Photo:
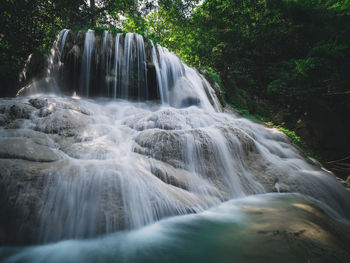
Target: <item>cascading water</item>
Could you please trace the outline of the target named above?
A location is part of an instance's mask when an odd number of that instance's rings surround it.
[[[123,63],[125,63],[122,67],[121,71],[123,71],[122,75],[121,84],[121,98],[127,98],[128,96],[129,87],[130,81],[129,82],[130,76],[130,71],[131,65],[130,60],[132,60],[135,55],[133,54],[132,43],[134,38],[134,34],[130,33],[125,34],[124,46],[124,50]]]
[[[142,36],[140,35],[136,35],[136,48],[138,52],[137,53],[137,78],[138,82],[137,84],[139,97],[141,96],[147,99],[149,98],[148,93],[148,89],[145,89],[143,87],[148,87],[147,80],[147,75],[146,58],[145,54],[144,41]],[[144,89],[146,94],[143,94]]]
[[[113,96],[110,94],[114,95],[113,97],[115,98],[115,94],[113,93],[112,92],[112,87],[110,79],[110,73],[112,62],[112,47],[113,41],[112,36],[108,31],[104,31],[103,36],[102,52],[101,57],[101,62],[102,66],[101,67],[102,75],[105,75],[105,79],[101,79],[100,85],[101,87],[105,86],[107,91],[107,96]],[[117,51],[116,54],[118,53]]]
[[[114,64],[114,72],[113,91],[113,98],[116,98],[117,96],[117,88],[119,83],[119,87],[121,86],[119,82],[120,82],[120,70],[121,66],[119,63],[120,59],[119,52],[120,49],[119,48],[121,34],[117,34],[115,38]]]
[[[160,100],[161,104],[173,106],[177,108],[200,104],[208,109],[212,107],[209,102],[216,103],[215,109],[221,108],[216,100],[212,98],[214,93],[205,79],[193,69],[187,66],[175,55],[159,45],[155,45],[149,40],[145,42],[142,36],[131,33],[113,35],[105,30],[102,34],[95,35],[94,30],[88,30],[84,35],[65,29],[59,34],[56,46],[53,50],[48,62],[49,74],[50,79],[54,80],[63,92],[70,94],[75,94],[87,97],[107,96],[113,98],[118,98],[141,101],[148,100]],[[40,90],[45,93],[45,87]]]
[[[233,229],[237,236],[229,237],[249,244],[249,237],[253,235],[270,237],[268,225],[278,226],[277,216],[286,221],[291,216],[290,225],[294,227],[307,225],[306,221],[329,217],[341,224],[346,234],[349,230],[350,206],[350,194],[332,175],[306,161],[281,132],[241,118],[227,108],[223,110],[213,89],[203,76],[183,63],[178,57],[159,45],[146,44],[140,35],[130,33],[112,35],[105,31],[101,37],[90,30],[85,35],[84,43],[74,43],[83,37],[74,37],[72,31],[62,31],[59,38],[63,67],[63,79],[67,70],[74,72],[71,67],[78,67],[82,75],[71,80],[70,93],[76,92],[81,96],[104,95],[115,99],[100,98],[90,99],[77,96],[43,95],[4,100],[0,103],[0,112],[10,119],[0,126],[1,140],[0,159],[1,189],[6,189],[6,196],[0,196],[0,201],[9,202],[15,200],[15,207],[24,208],[22,212],[12,212],[14,217],[22,216],[23,221],[16,221],[15,226],[9,225],[8,229],[27,239],[26,244],[54,242],[59,240],[91,237],[124,229],[137,229],[117,234],[95,241],[71,241],[35,248],[21,252],[0,250],[7,262],[63,262],[129,262],[158,261],[168,253],[169,262],[176,262],[178,258],[186,262],[198,261],[195,255],[203,254],[202,262],[213,262],[217,256],[223,262],[227,261],[226,250],[222,250],[224,255],[208,254],[212,246],[226,239],[218,235]],[[193,254],[180,252],[181,242],[194,247]],[[200,213],[186,217],[176,217],[147,226],[163,218],[189,213]],[[70,244],[77,250],[76,254],[66,257]],[[276,194],[268,196],[268,192],[295,192],[299,195]],[[224,204],[211,210],[206,210],[227,200],[244,198]],[[322,221],[310,221],[313,227],[328,225]],[[18,187],[22,180],[27,182],[25,189]],[[23,232],[27,227],[26,222],[30,222],[30,230]],[[147,254],[148,250],[156,251],[155,255]],[[240,249],[236,247],[232,250],[239,254]],[[285,224],[286,232],[293,231]],[[94,251],[85,256],[90,247]],[[19,118],[21,122],[14,120],[14,114]],[[199,244],[208,252],[203,253]],[[38,152],[34,156],[31,149]]]
[[[182,77],[184,70],[184,66],[177,56],[169,52],[164,48],[158,45],[155,46],[152,42],[152,58],[155,66],[157,78],[157,83],[159,90],[161,101],[164,104],[169,104],[170,101],[169,96],[169,89],[173,88],[176,80]]]
[[[81,85],[80,92],[85,96],[89,96],[90,92],[91,74],[91,66],[93,57],[94,45],[95,40],[94,31],[90,30],[88,30],[85,37],[84,51],[82,59],[81,81]]]
[[[60,45],[60,53],[59,55],[61,59],[64,55],[63,51],[64,49],[65,44],[67,36],[69,32],[69,30],[67,29],[63,29],[60,33],[59,38],[62,39]]]

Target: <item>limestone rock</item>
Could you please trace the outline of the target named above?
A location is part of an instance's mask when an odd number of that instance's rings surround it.
[[[41,108],[49,106],[48,105],[48,101],[47,99],[37,98],[32,98],[34,99],[29,99],[29,103],[37,109],[41,109]]]
[[[86,238],[121,229],[139,227],[162,218],[180,214],[195,213],[226,200],[251,194],[270,192],[298,192],[331,205],[341,214],[347,214],[348,197],[331,176],[315,169],[304,161],[296,149],[289,144],[287,137],[277,131],[225,113],[208,112],[195,106],[181,109],[153,106],[147,107],[143,104],[98,100],[74,99],[62,96],[38,96],[28,98],[4,99],[0,101],[0,134],[0,203],[3,208],[0,217],[0,244],[32,244],[39,241],[47,242],[70,238]]]
[[[82,128],[86,126],[89,122],[89,119],[84,115],[77,111],[68,109],[58,109],[51,114],[50,114],[45,118],[37,120],[35,129],[47,133],[54,133],[65,136],[73,136],[79,134]]]
[[[0,158],[19,159],[40,162],[51,162],[56,161],[60,158],[55,152],[55,151],[50,148],[46,146],[35,143],[33,140],[25,138],[4,138],[6,139],[0,138]]]

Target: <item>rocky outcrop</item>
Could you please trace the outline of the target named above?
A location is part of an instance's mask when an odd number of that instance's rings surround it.
[[[118,132],[124,132],[122,126],[116,129],[113,118],[116,104],[109,110],[104,111],[101,105],[64,97],[48,97],[39,97],[2,100],[0,104],[1,119],[0,160],[0,202],[2,206],[0,225],[0,244],[9,244],[23,245],[56,240],[64,238],[90,237],[115,230],[142,225],[164,216],[197,211],[201,207],[220,202],[215,194],[196,193],[188,188],[190,172],[129,151],[132,149],[124,148],[124,136],[118,137]],[[126,196],[129,188],[130,194],[139,183],[140,192],[136,197],[132,195],[129,202]],[[137,217],[140,203],[145,211],[139,222],[132,217]],[[127,161],[134,160],[135,167],[123,163],[123,158]],[[142,194],[145,186],[150,192],[149,196]],[[213,193],[218,190],[204,182]],[[129,173],[135,173],[130,179],[126,177]],[[131,154],[130,160],[122,156]],[[152,210],[155,215],[146,216]],[[165,198],[157,200],[159,194]],[[130,133],[130,127],[124,131]],[[143,177],[148,179],[142,183]],[[101,114],[108,114],[104,118]],[[88,211],[84,206],[89,206]],[[81,217],[85,218],[82,222]]]
[[[216,94],[216,96],[221,104],[222,107],[225,107],[226,103],[225,98],[225,94],[222,89],[222,88],[218,82],[211,76],[210,72],[206,69],[200,69],[199,72],[203,75],[204,75],[206,79],[210,84],[211,86],[214,90]],[[208,97],[210,97],[209,95]]]
[[[70,136],[76,134],[73,130],[77,131],[83,125],[85,114],[73,109],[74,103],[62,100],[38,99],[19,99],[17,100],[2,100],[0,108],[2,119],[0,128],[1,132],[0,147],[0,200],[2,207],[0,225],[0,243],[8,245],[13,244],[21,245],[37,242],[40,228],[40,212],[43,206],[45,189],[50,175],[59,171],[67,164],[67,158],[61,150],[61,143],[68,140]]]
[[[281,110],[281,105],[277,104],[275,98],[266,98],[259,97],[255,94],[250,94],[242,88],[235,91],[228,89],[231,92],[225,97],[239,108],[248,110],[250,114],[263,116],[270,120],[276,124],[280,124],[293,131],[300,137],[302,142],[306,145],[307,151],[313,153],[313,156],[317,156],[324,166],[331,171],[338,177],[344,180],[350,175],[349,167],[350,163],[350,138],[349,134],[350,124],[348,117],[350,113],[349,108],[344,106],[347,99],[346,94],[342,97],[338,95],[331,99],[327,97],[323,99],[329,100],[330,105],[329,107],[305,105],[302,111],[298,110],[287,109]]]
[[[46,71],[48,66],[48,60],[47,56],[42,54],[42,53],[37,52],[33,52],[28,58],[23,70],[20,74],[20,84],[21,86],[25,86],[36,79],[40,79],[45,77],[47,73]]]
[[[331,205],[340,215],[349,216],[348,201],[349,193],[329,175],[306,163],[282,133],[234,116],[230,113],[210,113],[198,107],[179,109],[168,107],[149,106],[145,104],[102,100],[93,101],[84,99],[54,96],[39,96],[0,100],[0,202],[2,207],[0,219],[0,244],[19,245],[53,241],[69,238],[85,238],[122,229],[137,228],[168,216],[197,212],[231,198],[267,192],[298,192]]]
[[[31,139],[23,138],[6,138],[4,139],[0,139],[0,145],[2,146],[0,150],[0,158],[7,159],[20,159],[37,162],[53,162],[59,159],[57,155],[51,148],[35,143],[33,143]]]
[[[90,57],[89,72],[84,71],[86,66],[84,60],[85,31],[78,31],[68,30],[65,39],[62,31],[54,45],[50,55],[46,56],[39,53],[34,53],[30,55],[21,76],[21,87],[16,96],[24,96],[38,93],[57,92],[62,92],[67,95],[76,94],[93,97],[100,96],[111,97],[115,96],[120,97],[128,97],[132,99],[148,99],[153,100],[159,98],[155,68],[152,58],[152,46],[148,40],[144,39],[144,45],[145,59],[143,67],[145,67],[148,80],[143,83],[142,91],[140,91],[139,82],[141,68],[138,67],[140,51],[135,38],[131,44],[131,51],[128,55],[128,60],[129,64],[120,68],[121,63],[125,60],[125,34],[120,36],[118,48],[115,47],[116,43],[116,35],[108,34],[108,42],[104,37],[105,32],[97,31],[94,32],[94,41],[92,44],[92,52]],[[120,86],[118,93],[114,94],[115,81],[119,82],[124,78],[129,78],[128,90],[128,94],[121,95]],[[115,64],[116,60],[115,55],[116,50],[118,50],[118,60],[119,65]],[[84,90],[88,84],[89,90],[88,95]],[[84,79],[88,79],[86,84]],[[56,86],[55,90],[51,86]]]
[[[200,106],[213,107],[219,111],[224,104],[222,93],[217,83],[213,83],[213,89],[205,78],[195,70],[187,66],[174,54],[140,35],[131,33],[114,35],[106,31],[75,31],[64,29],[59,35],[50,54],[46,60],[45,70],[41,70],[44,64],[36,65],[45,58],[39,58],[39,54],[32,54],[22,74],[22,88],[18,91],[17,96],[26,96],[41,93],[62,93],[70,96],[74,94],[86,97],[106,97],[119,98],[137,101],[150,101],[159,100],[163,103],[179,108],[184,108],[192,106]],[[222,104],[217,101],[217,96]]]

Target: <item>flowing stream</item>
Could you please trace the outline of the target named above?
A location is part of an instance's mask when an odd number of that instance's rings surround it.
[[[314,227],[335,239],[333,232],[322,223],[335,221],[345,229],[343,233],[349,233],[350,205],[350,194],[330,173],[306,160],[281,132],[243,118],[221,105],[213,88],[198,71],[186,65],[173,53],[133,33],[111,35],[108,31],[98,36],[90,29],[85,35],[81,58],[73,60],[71,72],[80,72],[79,76],[70,80],[70,92],[73,96],[58,94],[40,94],[2,101],[4,114],[11,113],[11,104],[33,105],[30,114],[16,130],[1,127],[0,132],[4,140],[33,134],[32,144],[38,137],[53,155],[53,164],[40,170],[45,175],[37,180],[42,187],[38,191],[41,201],[36,203],[38,228],[35,243],[50,244],[26,248],[0,248],[0,258],[7,262],[232,262],[233,257],[239,262],[254,262],[266,251],[277,249],[277,254],[267,254],[264,262],[279,261],[278,252],[290,255],[284,262],[295,262],[309,253],[297,246],[294,250],[288,246],[288,236],[277,240],[281,245],[267,243],[260,237],[280,237],[274,228],[287,229],[296,225],[302,230]],[[64,29],[59,35],[53,55],[61,58],[51,58],[50,68],[59,67],[58,74],[64,74],[64,67],[68,67],[69,57],[78,47],[72,43],[73,32]],[[29,195],[18,200],[16,205],[25,206],[32,202]],[[1,179],[10,189],[11,169],[6,169],[8,176]],[[263,244],[252,251],[248,249],[254,238]],[[110,235],[95,239],[60,241],[68,239],[94,238],[104,234]],[[340,262],[346,262],[348,254],[338,254]],[[332,251],[328,253],[320,262],[331,257]],[[110,99],[99,97],[100,91]]]

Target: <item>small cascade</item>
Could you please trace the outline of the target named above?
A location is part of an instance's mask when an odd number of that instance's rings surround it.
[[[132,45],[134,38],[134,34],[132,33],[128,33],[125,35],[124,46],[124,52],[121,71],[122,71],[121,86],[121,98],[127,98],[129,93],[129,86],[133,79],[129,79],[131,78],[130,71],[132,59],[134,57]]]
[[[22,92],[30,94],[43,92],[50,93],[59,93],[61,90],[61,83],[63,79],[62,73],[64,66],[64,50],[67,38],[70,31],[69,29],[63,29],[59,34],[57,38],[54,43],[53,47],[47,57],[42,61],[46,60],[45,72],[35,72],[40,75],[39,79],[36,75],[27,76],[27,72],[32,63],[33,53],[29,56],[24,68],[20,75],[20,82],[22,82],[29,85],[23,88],[18,93],[19,96]],[[40,68],[41,66],[36,65],[35,68]],[[34,61],[38,59],[33,58]]]
[[[121,88],[121,84],[119,83],[121,79],[120,75],[121,71],[120,58],[120,42],[122,34],[117,34],[115,38],[114,60],[114,72],[113,91],[113,98],[116,98],[118,93],[117,94],[118,87]]]
[[[103,36],[102,52],[101,57],[101,65],[102,63],[101,70],[101,75],[106,77],[105,78],[101,78],[101,84],[100,82],[101,87],[105,87],[107,94],[109,98],[112,94],[112,87],[110,79],[111,78],[110,71],[112,70],[111,65],[112,67],[112,47],[113,41],[112,36],[108,31],[104,31]]]
[[[62,92],[87,97],[103,97],[118,98],[139,101],[158,100],[164,105],[182,108],[195,105],[214,110],[219,110],[220,106],[213,90],[203,76],[194,69],[187,66],[174,54],[150,40],[146,40],[140,35],[133,33],[122,34],[118,33],[114,35],[107,31],[97,32],[90,30],[86,32],[75,32],[64,28],[58,36],[49,62],[48,75],[54,83],[47,86],[57,86]]]
[[[180,59],[175,55],[166,49],[158,45],[154,46],[152,42],[152,58],[155,65],[157,77],[157,83],[162,103],[165,104],[169,104],[170,102],[169,96],[169,92],[174,86],[177,80],[181,78],[184,74],[184,66]]]
[[[61,61],[64,55],[63,50],[64,52],[65,43],[67,38],[68,32],[69,34],[69,29],[63,29],[60,33],[59,38],[61,39],[60,46],[60,52],[59,57],[60,55],[60,59]]]
[[[142,97],[146,99],[148,99],[149,98],[148,93],[148,89],[144,89],[143,87],[147,87],[148,86],[147,81],[147,76],[146,57],[144,43],[143,37],[140,35],[135,35],[136,39],[137,61],[137,77],[138,81],[137,83],[139,98]]]
[[[93,57],[94,47],[95,38],[94,31],[92,30],[88,30],[85,36],[84,51],[82,59],[81,79],[80,88],[80,94],[89,97],[90,93],[91,79],[91,66]]]

